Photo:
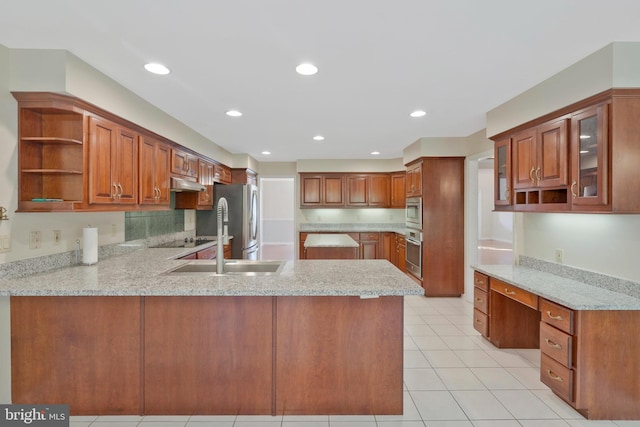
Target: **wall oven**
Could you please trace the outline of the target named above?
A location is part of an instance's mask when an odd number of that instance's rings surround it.
[[[406,226],[410,228],[421,230],[422,228],[422,199],[423,198],[419,197],[406,198]]]
[[[422,232],[419,230],[406,229],[406,268],[412,275],[421,280],[422,278]]]

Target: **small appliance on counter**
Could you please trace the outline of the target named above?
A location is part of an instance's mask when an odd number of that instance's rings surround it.
[[[215,199],[214,207],[218,205],[218,200],[223,197],[227,200],[228,208],[228,234],[234,238],[230,240],[231,248],[231,258],[236,259],[258,260],[258,226],[259,222],[258,195],[258,187],[251,184],[236,184],[228,185],[216,184],[214,187]],[[217,235],[217,225],[216,210],[209,211],[196,211],[196,235]]]

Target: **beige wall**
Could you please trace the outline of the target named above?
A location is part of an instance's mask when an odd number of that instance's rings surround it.
[[[458,157],[465,157],[492,149],[492,142],[485,137],[485,130],[481,130],[466,137],[437,137],[421,138],[410,145],[403,150],[403,155],[404,165],[420,157],[445,157],[449,156]]]
[[[298,160],[296,165],[297,167],[297,172],[371,172],[392,172],[406,170],[401,158],[396,159],[368,159],[354,160],[336,159]]]

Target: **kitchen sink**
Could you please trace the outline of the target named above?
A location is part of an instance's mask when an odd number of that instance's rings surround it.
[[[224,264],[224,272],[220,275],[241,275],[250,276],[261,275],[274,275],[279,273],[285,264],[285,261],[261,261],[239,260],[226,260]],[[217,265],[215,261],[192,261],[168,271],[164,274],[185,274],[208,275],[217,275]]]

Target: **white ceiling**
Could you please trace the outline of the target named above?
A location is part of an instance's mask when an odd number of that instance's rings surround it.
[[[10,48],[64,48],[232,153],[247,153],[260,161],[287,161],[324,158],[364,159],[375,149],[381,152],[380,158],[401,158],[403,148],[421,137],[463,137],[485,128],[485,113],[613,41],[640,41],[640,0],[325,0],[1,0],[0,5],[0,43]],[[169,76],[153,76],[143,69],[144,62],[161,62],[173,70]],[[305,60],[315,63],[321,71],[312,77],[299,76],[293,68]],[[424,109],[429,115],[417,120],[408,116],[413,109]],[[239,118],[229,118],[223,113],[236,108],[245,114]],[[321,144],[311,140],[317,133],[327,137]],[[273,152],[269,157],[260,154],[264,149]]]

